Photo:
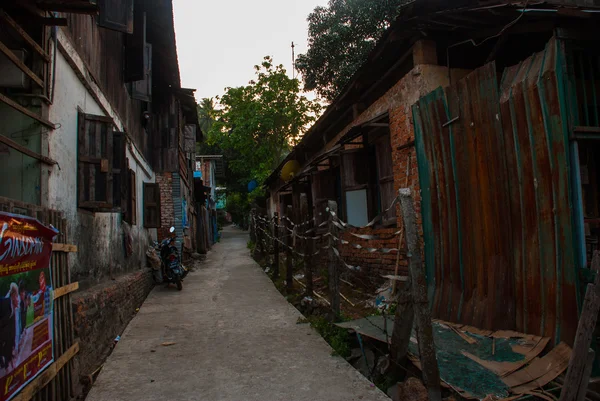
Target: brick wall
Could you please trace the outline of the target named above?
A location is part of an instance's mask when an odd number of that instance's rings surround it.
[[[169,229],[170,227],[175,225],[174,207],[173,200],[173,173],[168,172],[164,173],[156,174],[156,182],[159,186],[161,199],[161,227],[158,231],[158,239],[159,243],[163,239],[170,236]]]
[[[412,114],[412,105],[420,98],[440,86],[446,86],[448,82],[448,73],[445,67],[430,65],[417,65],[380,98],[373,103],[331,141],[327,144],[326,148],[331,148],[352,127],[361,124],[387,112],[389,116],[392,157],[394,176],[394,188],[397,192],[401,188],[408,187],[412,188],[419,230],[422,235],[421,216],[421,202],[417,160],[414,145],[398,150],[398,147],[410,144],[415,138]],[[348,245],[340,245],[340,253],[345,261],[349,264],[362,267],[359,275],[365,275],[374,280],[379,280],[381,275],[394,274],[396,262],[396,254],[371,253],[362,249],[356,249]],[[379,248],[398,248],[398,237],[380,241],[368,241],[357,238],[349,234],[345,234],[342,238],[352,243],[359,244],[364,247]],[[357,230],[362,234],[369,234],[388,237],[401,228],[403,222],[397,205],[397,223],[395,227],[381,228],[373,228]],[[402,254],[399,263],[399,274],[407,274],[407,261]],[[467,72],[459,70],[453,72],[453,79],[460,77]]]
[[[338,246],[341,254],[345,262],[354,266],[360,266],[362,270],[357,274],[377,279],[382,275],[393,274],[395,269],[397,255],[394,253],[385,254],[376,252],[371,253],[363,249],[357,249],[347,244]],[[358,244],[366,248],[398,248],[398,237],[393,235],[398,229],[396,226],[389,228],[367,229],[352,230],[353,232],[361,234],[377,234],[383,238],[382,240],[363,240],[345,232],[342,238],[352,244]],[[402,255],[399,262],[399,274],[407,274],[407,262]]]
[[[72,300],[74,315],[75,336],[79,338],[80,350],[78,357],[78,368],[80,376],[87,376],[100,366],[111,351],[115,337],[121,334],[134,315],[137,308],[141,306],[153,286],[152,275],[150,269],[144,268],[143,270],[123,276],[115,280],[98,285],[86,291],[75,293]]]

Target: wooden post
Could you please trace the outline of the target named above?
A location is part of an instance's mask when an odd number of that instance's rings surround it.
[[[413,305],[411,301],[411,286],[409,279],[402,288],[399,294],[397,308],[395,313],[394,324],[391,341],[390,350],[390,355],[393,363],[390,364],[390,368],[396,373],[398,373],[398,366],[402,364],[407,354],[413,327],[414,315]]]
[[[255,209],[252,209],[250,213],[250,240],[256,244],[256,214]],[[202,221],[204,222],[204,217],[201,210]]]
[[[593,349],[589,348],[587,357],[585,369],[584,369],[580,386],[579,392],[577,397],[577,401],[582,401],[586,400],[587,391],[595,357],[595,353]]]
[[[291,249],[293,245],[293,233],[287,230],[286,237],[287,238],[286,245],[286,289],[289,292],[293,290],[293,253]],[[288,219],[291,219],[292,213],[292,206],[288,204],[287,208],[286,213],[287,218],[285,223],[287,227],[291,230],[293,230],[293,226]]]
[[[402,245],[404,234],[404,226],[403,224],[399,234],[398,247],[398,252],[397,252],[394,276],[398,276],[400,257],[400,250],[402,249]],[[406,173],[405,182],[405,187],[408,188],[408,183],[410,174],[411,160],[411,152],[409,152],[408,156]],[[397,284],[397,280],[392,280],[392,295],[396,295]]]
[[[256,246],[255,248],[257,257],[260,257],[262,253],[262,230],[261,232],[262,225],[262,221],[259,217],[261,216],[257,215],[256,224],[257,225],[256,230]]]
[[[279,246],[279,216],[278,212],[274,212],[274,229],[272,234],[274,239],[273,243],[274,253],[273,267],[273,272],[272,276],[274,280],[279,279],[279,251],[280,253]]]
[[[328,276],[330,295],[332,321],[334,321],[338,319],[340,315],[340,288],[339,277],[338,260],[333,248],[335,245],[335,241],[333,237],[338,237],[338,231],[336,227],[333,223],[334,219],[332,213],[337,216],[338,207],[335,201],[329,200],[328,203],[328,227],[330,235],[328,238],[328,243],[329,247],[328,252]]]
[[[308,210],[309,210],[308,199],[307,197],[302,197],[300,202],[301,210],[301,220],[305,222],[302,231],[305,238],[303,241],[304,247],[303,246],[304,258],[304,267],[306,283],[306,295],[313,297],[312,255],[314,252],[313,240],[309,238],[315,235],[308,232],[312,226]]]
[[[428,393],[430,401],[441,401],[440,379],[432,328],[431,315],[428,305],[426,277],[422,260],[420,242],[419,244],[415,210],[410,188],[399,189],[399,197],[404,226],[405,237],[407,248],[407,257],[409,264],[409,274],[411,285],[411,291],[415,317],[419,351],[423,377]]]
[[[595,251],[593,256],[591,269],[597,273],[593,284],[588,284],[581,314],[579,320],[576,335],[572,352],[560,397],[560,401],[576,401],[585,397],[591,367],[588,367],[588,354],[596,325],[600,308],[600,251]]]

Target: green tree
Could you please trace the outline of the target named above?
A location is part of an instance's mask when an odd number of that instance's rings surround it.
[[[330,0],[327,7],[318,6],[308,17],[309,27],[309,44],[307,53],[299,55],[296,62],[296,68],[302,73],[305,90],[315,90],[319,96],[331,102],[337,97],[353,75],[364,62],[377,41],[398,15],[400,7],[408,0]]]
[[[275,169],[301,137],[304,131],[316,118],[320,110],[320,105],[302,95],[299,81],[289,77],[282,65],[274,65],[271,57],[265,57],[260,65],[255,66],[256,78],[246,86],[226,89],[226,93],[220,98],[220,108],[216,111],[217,118],[208,134],[208,144],[217,144],[226,152],[230,154],[226,159],[230,170],[237,178],[240,184],[246,185],[250,180],[255,179],[260,183]]]
[[[214,98],[203,98],[197,107],[200,127],[204,133],[208,133],[217,117],[216,102],[215,104]]]

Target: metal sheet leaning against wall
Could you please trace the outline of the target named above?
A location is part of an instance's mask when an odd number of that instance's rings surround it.
[[[420,99],[413,107],[418,165],[423,198],[422,207],[430,302],[435,316],[488,329],[513,329],[572,342],[577,319],[576,278],[577,263],[573,247],[573,225],[569,207],[570,201],[566,125],[561,111],[560,84],[556,69],[562,65],[559,43],[553,38],[544,51],[506,70],[499,91],[495,65],[491,63],[478,69],[445,91],[441,88]]]

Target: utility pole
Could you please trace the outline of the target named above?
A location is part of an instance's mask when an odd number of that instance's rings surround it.
[[[296,74],[295,67],[295,47],[294,42],[291,43],[292,55],[292,76],[294,80],[295,78],[295,72]]]

